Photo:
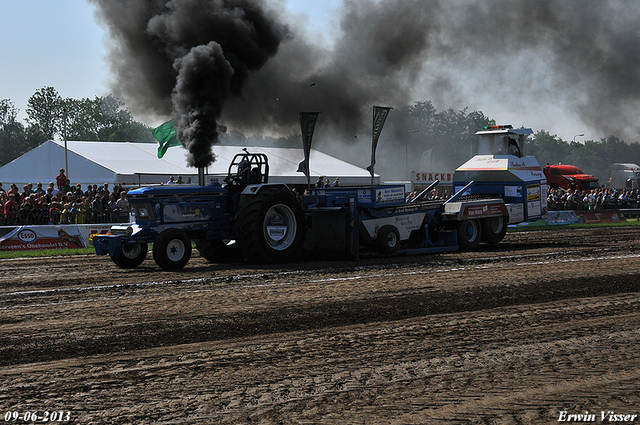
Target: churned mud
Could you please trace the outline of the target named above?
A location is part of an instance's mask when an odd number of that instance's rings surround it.
[[[0,260],[0,413],[66,411],[71,423],[122,424],[412,424],[417,423],[528,424],[557,423],[561,415],[594,414],[601,423],[601,412],[640,414],[640,250],[640,229],[615,227],[610,229],[509,233],[497,247],[483,246],[476,252],[340,261],[316,261],[268,266],[210,264],[196,254],[184,270],[172,273],[158,269],[150,256],[137,270],[120,270],[106,257],[88,257]]]

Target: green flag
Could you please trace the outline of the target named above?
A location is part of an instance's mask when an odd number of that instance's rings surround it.
[[[159,145],[157,154],[158,158],[162,158],[166,152],[168,148],[174,146],[178,146],[181,144],[176,136],[176,131],[175,122],[172,120],[164,123],[158,127],[152,130],[153,136],[159,141]]]

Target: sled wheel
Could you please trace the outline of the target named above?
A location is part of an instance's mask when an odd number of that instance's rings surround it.
[[[158,266],[165,270],[177,270],[183,268],[188,262],[190,258],[192,249],[190,240],[185,233],[174,229],[163,231],[156,239],[153,246],[153,256],[154,260]]]
[[[500,216],[494,217],[483,219],[481,223],[482,228],[481,235],[481,240],[485,243],[494,245],[499,243],[504,237],[506,233],[507,229],[507,217]]]
[[[393,254],[398,250],[400,242],[400,236],[399,232],[395,227],[390,225],[386,225],[381,228],[378,232],[377,240],[378,246],[381,252],[387,254]]]
[[[468,251],[475,250],[478,246],[481,240],[481,229],[479,224],[477,220],[473,219],[460,221],[457,228],[458,244],[461,250]]]
[[[116,256],[111,256],[112,261],[118,266],[122,268],[134,268],[140,265],[145,259],[147,255],[148,249],[147,243],[140,243],[132,245],[122,245],[120,254]]]
[[[242,197],[237,218],[237,241],[242,249],[245,256],[249,261],[264,262],[273,262],[290,261],[300,253],[304,239],[305,229],[303,209],[296,197],[287,188],[265,188],[256,195],[247,195]]]

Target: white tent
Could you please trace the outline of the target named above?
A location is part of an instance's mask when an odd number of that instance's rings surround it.
[[[197,169],[187,166],[186,151],[183,147],[170,147],[162,159],[157,158],[157,144],[150,143],[67,141],[68,176],[73,186],[79,182],[83,187],[87,184],[157,184],[166,182],[170,176],[183,176],[184,182],[190,176],[193,182],[197,184]],[[0,180],[7,190],[10,183],[16,183],[21,190],[23,184],[42,182],[45,186],[53,181],[61,168],[65,168],[65,143],[61,141],[48,141],[30,151],[0,168]],[[298,165],[304,158],[303,149],[264,147],[248,148],[249,152],[265,153],[269,159],[270,173],[270,182],[281,182],[289,184],[306,185],[307,181],[305,174],[297,172]],[[370,184],[370,175],[368,171],[313,149],[310,155],[311,184],[315,183],[317,176],[322,175],[332,179],[339,176],[341,185]],[[234,155],[242,151],[242,147],[214,145],[213,150],[218,159],[204,171],[208,176],[207,181],[214,177],[223,177],[227,175],[228,167]],[[376,175],[373,183],[378,183],[380,177]]]

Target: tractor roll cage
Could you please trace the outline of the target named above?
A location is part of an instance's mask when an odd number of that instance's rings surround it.
[[[248,184],[264,184],[268,183],[269,173],[269,167],[267,154],[261,153],[251,153],[245,148],[243,153],[236,154],[229,165],[228,174],[225,180],[228,184],[244,186]]]

